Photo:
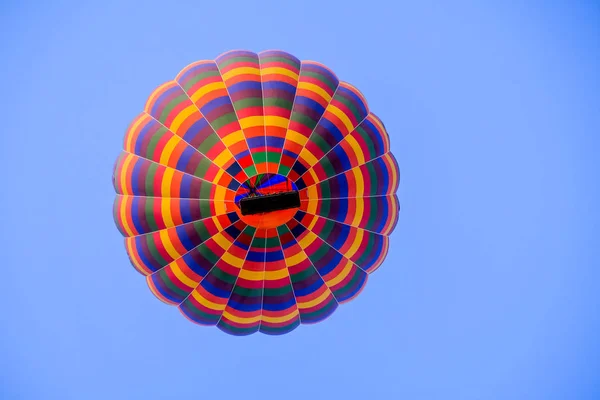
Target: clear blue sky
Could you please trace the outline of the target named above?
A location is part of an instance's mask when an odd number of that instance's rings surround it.
[[[575,400],[600,399],[600,276],[598,151],[600,128],[600,7],[592,1],[517,2],[465,1],[365,2],[312,0],[302,1],[120,1],[92,2],[62,0],[43,2],[7,0],[0,5],[1,157],[3,167],[1,220],[2,278],[0,325],[0,399],[253,399]],[[387,262],[372,276],[362,295],[321,324],[301,327],[283,338],[258,335],[240,338],[189,323],[178,311],[155,300],[141,276],[129,265],[121,237],[113,222],[111,173],[127,124],[141,111],[147,96],[159,84],[174,77],[188,63],[238,48],[257,51],[276,48],[329,65],[341,79],[354,83],[366,95],[371,109],[385,121],[401,171],[401,214]]]

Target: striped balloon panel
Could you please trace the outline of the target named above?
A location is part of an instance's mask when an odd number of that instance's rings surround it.
[[[211,236],[199,245],[150,275],[147,276],[147,283],[154,294],[163,302],[174,305],[182,303],[192,292],[231,246],[245,228],[245,224],[234,216],[230,217],[231,224],[223,227],[219,232]]]
[[[202,61],[192,64],[182,70],[176,80],[201,112],[223,143],[231,152],[238,162],[247,178],[257,173],[247,141],[239,122],[225,83],[217,65],[214,61]]]
[[[331,290],[327,285],[298,242],[287,224],[278,227],[277,229],[281,243],[286,263],[290,276],[300,318],[300,322],[305,324],[316,323],[322,321],[331,315],[338,308],[338,303]]]
[[[307,172],[309,168],[316,164],[357,127],[364,121],[369,112],[366,101],[362,95],[357,89],[350,85],[345,83],[340,83],[331,101],[328,105],[323,115],[299,155],[288,175],[291,180],[296,181]]]
[[[291,117],[283,147],[281,162],[278,170],[279,174],[287,176],[313,131],[323,115],[328,105],[331,101],[339,85],[339,81],[336,75],[326,67],[318,63],[307,61],[302,61],[298,84]]]
[[[230,247],[217,259],[214,265],[191,293],[179,306],[180,310],[191,320],[202,325],[218,325],[228,302],[252,244],[256,229],[250,226],[246,226],[237,238],[232,242]]]
[[[209,159],[178,136],[174,134],[147,114],[141,114],[128,129],[125,137],[124,150],[131,153],[155,162],[195,176],[212,183],[235,191],[240,186],[238,182],[222,168],[215,164]]]
[[[218,57],[216,62],[232,102],[239,123],[247,142],[257,173],[268,173],[266,161],[266,149],[263,104],[263,95],[259,59],[258,54],[247,51],[230,51]]]
[[[295,217],[305,227],[318,234],[319,237],[342,255],[350,260],[361,269],[369,273],[377,269],[386,257],[389,247],[389,238],[385,236],[311,214],[306,214],[300,210]]]
[[[273,173],[277,172],[281,161],[282,150],[290,120],[298,83],[301,62],[291,54],[280,51],[267,51],[259,53],[260,68],[262,83],[265,131],[267,170]]]
[[[399,210],[399,204],[396,194],[392,195],[358,198],[346,198],[330,199],[310,200],[301,202],[301,210],[309,214],[313,214],[365,230],[384,235],[389,235],[395,227],[397,221]]]
[[[265,334],[276,335],[284,334],[290,332],[300,324],[300,316],[292,284],[290,273],[285,262],[285,258],[278,233],[276,229],[269,229],[265,241],[265,268],[261,324],[259,330]]]
[[[265,268],[265,238],[267,233],[265,229],[257,229],[233,287],[221,318],[217,326],[221,329],[233,335],[245,335],[257,332],[261,323],[262,309],[262,302]]]
[[[174,81],[170,81],[159,87],[153,92],[147,101],[144,114],[150,117],[157,123],[193,147],[217,166],[225,171],[240,182],[246,178],[239,164],[232,155],[231,151],[212,128],[196,106],[180,86]],[[135,132],[137,120],[129,128]],[[175,141],[170,145],[176,145]]]
[[[231,201],[235,197],[235,192],[174,169],[151,161],[129,153],[122,152],[115,163],[113,175],[113,184],[117,194],[152,197],[191,198],[220,201]]]
[[[396,161],[391,153],[388,153],[383,156],[346,172],[332,177],[300,191],[301,199],[306,200],[318,201],[319,199],[338,198],[356,198],[388,195],[396,192],[399,185],[399,172]]]
[[[237,214],[230,213],[201,220],[141,235],[125,238],[125,244],[132,264],[145,275],[160,269],[216,234],[225,226],[229,225],[238,218]]]
[[[368,274],[353,263],[324,241],[316,234],[301,223],[296,218],[287,224],[298,243],[325,283],[330,289],[338,303],[343,303],[349,301],[359,294],[366,283]]]
[[[113,211],[115,222],[120,232],[126,237],[141,235],[166,229],[215,216],[219,216],[227,212],[226,203],[202,199],[145,197],[117,195],[114,200]]]
[[[373,160],[389,152],[389,138],[383,126],[377,117],[371,113],[362,123],[329,152],[316,163],[311,166],[296,182],[299,188],[304,188],[310,186]]]

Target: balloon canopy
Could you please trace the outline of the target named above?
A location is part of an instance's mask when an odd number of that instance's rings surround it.
[[[213,60],[194,62],[183,69],[176,78],[158,87],[149,97],[143,111],[132,121],[125,135],[124,148],[116,161],[113,176],[115,190],[114,219],[125,240],[126,249],[133,266],[145,276],[150,289],[161,301],[176,306],[188,319],[202,325],[213,325],[232,335],[245,335],[253,333],[284,334],[300,325],[319,322],[331,315],[339,305],[355,298],[365,286],[368,276],[381,265],[389,249],[389,236],[398,221],[399,203],[396,194],[399,182],[398,164],[390,151],[389,137],[381,120],[370,111],[362,94],[352,85],[342,81],[327,67],[314,61],[302,61],[283,51],[230,51]]]

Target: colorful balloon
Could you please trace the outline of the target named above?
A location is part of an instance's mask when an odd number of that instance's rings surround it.
[[[368,276],[382,264],[389,249],[389,236],[397,224],[399,209],[398,197],[399,172],[383,122],[370,111],[363,96],[354,86],[342,81],[327,67],[314,61],[302,61],[283,51],[230,51],[212,61],[199,61],[187,66],[174,79],[158,87],[148,98],[143,112],[134,119],[125,134],[124,149],[115,163],[113,182],[117,193],[114,205],[114,219],[125,240],[126,249],[133,266],[145,276],[151,291],[163,302],[177,306],[186,317],[199,324],[216,326],[228,333],[240,336],[253,333],[285,334],[299,325],[320,322],[332,314],[339,305],[355,298],[365,286]]]

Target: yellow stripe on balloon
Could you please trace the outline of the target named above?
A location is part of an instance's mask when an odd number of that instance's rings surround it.
[[[244,263],[244,259],[237,257],[229,252],[225,252],[221,258],[221,260],[227,263],[236,268],[241,269]]]
[[[310,167],[311,167],[318,163],[318,159],[305,147],[304,147],[300,154],[299,158],[305,162],[304,164],[309,166]]]
[[[279,67],[271,67],[269,68],[265,68],[261,69],[261,72],[262,76],[273,75],[271,74],[283,75],[291,78],[295,80],[298,80],[299,76],[294,72],[288,69]]]
[[[255,271],[244,269],[242,269],[239,275],[239,279],[240,278],[251,281],[262,281],[264,276],[264,271]]]
[[[160,199],[161,216],[166,227],[167,228],[173,227],[175,224],[172,218],[171,207],[170,199],[166,198]]]
[[[167,229],[159,231],[159,233],[160,239],[166,251],[172,259],[177,259],[180,255],[173,245],[169,236],[169,233]]]
[[[358,143],[353,135],[349,135],[345,138],[352,149],[356,158],[356,164],[354,165],[361,165],[365,163],[365,160],[364,155],[359,143]]]
[[[347,132],[351,132],[354,128],[353,124],[347,115],[340,109],[337,106],[330,104],[328,110],[330,112],[340,119],[346,128]]]
[[[232,145],[241,141],[245,139],[242,130],[238,130],[222,138],[222,143],[227,147],[233,146]]]
[[[129,193],[127,189],[128,185],[127,186],[127,182],[129,178],[127,174],[127,170],[129,169],[129,165],[133,160],[133,155],[127,153],[124,158],[122,164],[119,175],[119,179],[121,187],[121,194],[128,195],[133,195],[133,193]]]
[[[318,198],[318,194],[317,187],[318,186],[314,185],[312,186],[311,186],[306,189],[307,191],[307,198],[310,199],[314,199]],[[315,181],[318,182],[318,180]]]
[[[212,238],[222,249],[226,251],[232,244],[232,242],[228,239],[220,232],[218,234],[212,237]]]
[[[225,202],[218,201],[214,201],[214,206],[216,215],[221,215],[227,213],[227,209],[226,204]],[[217,218],[214,218],[215,224],[219,229],[219,230],[223,230]]]
[[[304,261],[307,257],[304,252],[298,252],[298,253],[288,258],[286,258],[286,265],[289,267],[287,268],[292,267]]]
[[[298,300],[297,304],[299,309],[308,309],[320,304],[326,300],[327,298],[331,293],[331,292],[328,287],[320,296],[310,301],[306,302],[299,302]]]
[[[312,214],[316,214],[317,212],[318,199],[315,197],[310,197],[308,201],[307,202],[307,208],[306,212]]]
[[[216,165],[222,168],[233,158],[229,150],[227,148],[219,154],[213,161]]]
[[[177,133],[182,123],[185,122],[188,117],[194,113],[197,112],[197,107],[193,104],[184,109],[180,112],[179,112],[173,121],[169,128],[173,133]]]
[[[169,164],[169,160],[172,154],[174,149],[179,142],[180,142],[180,138],[177,136],[173,135],[167,142],[164,147],[162,153],[161,152],[159,163],[166,166],[170,166]]]
[[[241,75],[253,75],[260,76],[260,69],[256,67],[241,67],[239,68],[235,68],[231,70],[226,73],[222,74],[223,80],[226,81],[234,77]]]
[[[289,124],[289,119],[283,117],[277,116],[266,116],[264,117],[265,121],[265,125],[274,127],[287,128]]]
[[[262,319],[265,323],[266,322],[273,324],[276,324],[289,321],[297,317],[299,313],[297,309],[294,309],[290,314],[284,315],[280,317],[269,317],[268,315],[264,315],[263,313]]]
[[[262,314],[262,319],[264,322],[271,323],[283,323],[291,320],[297,317],[299,313],[297,309],[294,309],[291,313],[283,316],[277,317],[273,317]]]
[[[221,201],[225,200],[228,189],[225,188],[221,186],[216,186],[215,184],[215,191],[214,200],[217,201]]]
[[[164,197],[176,197],[178,196],[173,196],[172,189],[172,183],[175,170],[174,170],[170,168],[166,168],[163,176],[161,188],[161,195]]]
[[[271,270],[265,271],[264,279],[274,281],[272,280],[277,280],[289,277],[289,273],[287,268],[282,268],[284,269],[276,270]]]
[[[361,197],[364,195],[365,191],[365,184],[363,175],[359,167],[356,167],[351,170],[353,175],[354,175],[355,181],[355,196],[357,197]]]
[[[308,140],[308,137],[305,136],[300,133],[290,129],[287,132],[286,136],[286,140],[290,140],[295,143],[301,146],[304,146]]]
[[[355,231],[356,233],[355,238],[352,244],[346,253],[346,257],[350,259],[354,256],[360,247],[360,245],[363,240],[363,239],[365,232],[363,229],[356,229]]]
[[[252,324],[257,322],[261,320],[261,316],[260,314],[255,316],[249,317],[243,317],[237,316],[228,312],[226,309],[223,313],[223,317],[225,317],[231,321],[241,324]]]
[[[358,226],[364,215],[364,201],[362,198],[359,198],[355,199],[355,204],[354,217],[350,225],[356,227]]]
[[[128,209],[130,206],[131,201],[128,200],[132,199],[128,196],[122,196],[119,206],[119,213],[122,224],[123,227],[129,237],[136,235],[133,229],[129,225],[127,218],[128,214]]]
[[[317,237],[313,232],[308,231],[306,235],[300,240],[298,242],[302,249],[305,249],[312,244]]]
[[[174,274],[177,278],[181,282],[190,288],[194,288],[197,286],[198,282],[195,281],[187,276],[181,269],[177,260],[171,264],[171,269]]]
[[[199,303],[208,308],[212,310],[219,311],[225,310],[226,304],[219,304],[212,302],[204,297],[196,290],[195,289],[192,293],[193,298]]]
[[[341,272],[337,275],[331,279],[326,281],[326,283],[329,287],[333,287],[341,282],[348,276],[352,269],[353,263],[347,260],[346,264]]]
[[[201,87],[191,96],[191,100],[195,103],[207,94],[214,91],[222,89],[226,89],[226,87],[224,83],[220,81],[218,82],[214,82]]]
[[[251,116],[249,117],[243,118],[239,120],[240,125],[242,129],[245,129],[255,127],[260,127],[264,125],[264,117],[262,116]]]
[[[322,97],[328,104],[332,100],[332,96],[328,94],[325,90],[318,86],[314,84],[307,82],[302,81],[304,82],[299,82],[298,86],[298,90],[302,89],[310,91],[315,93]]]

